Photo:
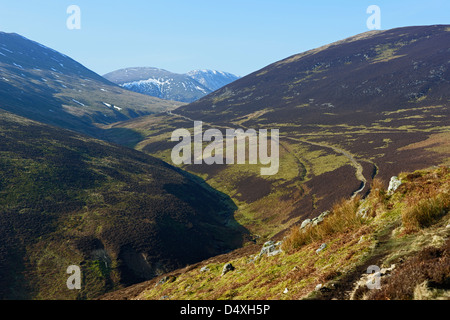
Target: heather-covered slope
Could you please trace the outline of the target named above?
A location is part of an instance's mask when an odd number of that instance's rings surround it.
[[[450,84],[449,57],[450,25],[429,26],[407,27],[383,31],[372,31],[293,56],[270,65],[230,84],[217,92],[189,105],[178,109],[177,113],[198,120],[216,123],[223,122],[240,122],[244,125],[250,126],[254,124],[262,125],[287,124],[300,127],[296,131],[303,131],[315,125],[334,125],[345,124],[353,126],[370,124],[386,119],[385,112],[392,112],[401,109],[407,113],[419,108],[447,104]]]
[[[243,234],[233,219],[233,204],[228,197],[215,191],[198,179],[159,160],[132,149],[110,144],[68,131],[42,124],[2,111],[0,115],[0,299],[74,299],[93,298],[105,292],[151,278],[162,273],[227,251],[241,245]],[[66,286],[66,268],[71,265],[79,265],[82,271],[82,289],[70,291]]]

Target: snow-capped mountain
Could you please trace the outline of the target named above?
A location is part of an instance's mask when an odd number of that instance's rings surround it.
[[[187,73],[187,75],[196,80],[210,90],[215,91],[232,82],[240,78],[233,74],[225,72],[213,70],[194,70]]]
[[[126,89],[136,92],[164,99],[190,103],[199,99],[229,83],[239,78],[229,73],[207,70],[200,70],[192,71],[186,74],[180,74],[174,73],[161,69],[149,67],[138,67],[136,68],[127,68],[118,70],[104,75],[105,78],[117,84]]]
[[[15,33],[0,32],[0,113],[4,110],[34,120],[88,134],[96,137],[103,136],[105,131],[97,125],[106,125],[140,116],[168,110],[180,105],[181,103],[149,97],[126,90],[105,79],[69,57],[46,46]]]

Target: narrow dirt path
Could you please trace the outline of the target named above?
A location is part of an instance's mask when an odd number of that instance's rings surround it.
[[[341,154],[348,158],[352,166],[355,168],[356,172],[355,174],[357,179],[361,182],[361,187],[353,193],[352,198],[356,197],[360,193],[365,189],[367,183],[367,179],[365,177],[363,173],[363,168],[361,164],[354,158],[352,154],[345,150],[340,148],[322,143],[314,142],[304,139],[285,137],[286,139],[303,142],[304,143],[321,147],[331,149],[337,153]],[[171,116],[176,116],[192,122],[194,122],[194,120],[188,117],[182,115],[176,114],[171,111],[167,111],[167,114]],[[298,160],[301,165],[301,161],[283,145],[282,146],[283,148]],[[216,126],[220,128],[230,129],[231,127]],[[204,122],[206,125],[212,126],[210,123]],[[243,128],[248,129],[241,125],[239,126]],[[305,169],[304,167],[301,169]]]
[[[366,186],[367,182],[367,180],[363,174],[363,168],[361,164],[347,151],[338,147],[329,145],[323,143],[313,142],[305,139],[291,138],[285,138],[290,140],[299,141],[308,144],[314,145],[319,147],[332,149],[334,151],[343,155],[348,158],[354,168],[355,168],[356,172],[355,174],[358,180],[361,181],[362,185],[360,189],[356,190],[352,196],[352,198],[356,197],[357,195],[363,191]]]

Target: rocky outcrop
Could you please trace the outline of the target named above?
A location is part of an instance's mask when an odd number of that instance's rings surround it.
[[[276,244],[274,241],[267,241],[263,246],[258,256],[259,257],[261,257],[265,255],[269,257],[272,256],[276,255],[282,252],[281,246],[282,242],[280,241],[279,240]]]
[[[372,290],[376,290],[381,288],[381,284],[384,278],[390,276],[391,272],[395,269],[395,264],[393,264],[388,268],[381,268],[381,269],[376,266],[370,266],[374,268],[368,269],[368,273],[362,275],[359,281],[357,281],[350,295],[349,300],[357,300],[364,299],[364,295],[367,291]],[[372,273],[369,272],[372,271]]]
[[[226,263],[223,268],[222,272],[222,276],[223,276],[227,273],[231,271],[234,271],[235,269],[235,267],[230,263]]]
[[[389,185],[387,192],[388,195],[392,195],[398,188],[402,183],[400,179],[396,176],[392,176],[394,177],[391,177]]]
[[[315,226],[322,222],[326,216],[330,214],[330,211],[324,211],[326,212],[322,212],[319,216],[312,219],[307,219],[303,221],[300,227],[301,231],[302,230],[309,226]]]

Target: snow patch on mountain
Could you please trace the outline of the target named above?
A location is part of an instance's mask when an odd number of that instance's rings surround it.
[[[214,70],[194,70],[187,73],[187,75],[194,79],[210,90],[215,91],[232,82],[240,78],[233,74],[225,72]]]
[[[136,92],[168,100],[172,100],[190,103],[199,99],[239,78],[229,73],[212,70],[195,70],[185,74],[178,74],[170,72],[166,70],[150,67],[143,67],[141,68],[130,68],[118,70],[104,75],[105,78],[113,82],[126,89]]]

